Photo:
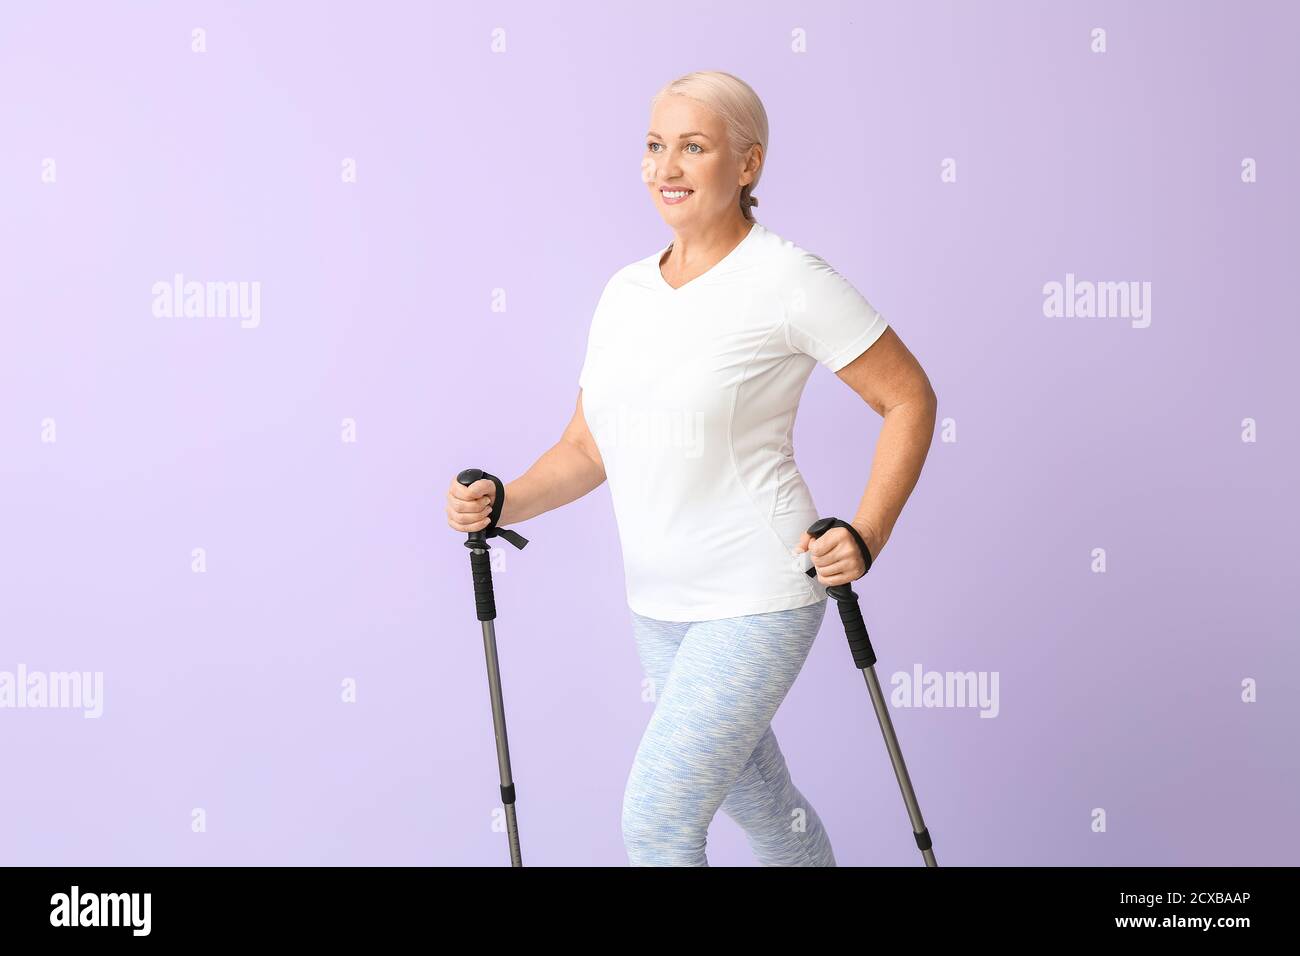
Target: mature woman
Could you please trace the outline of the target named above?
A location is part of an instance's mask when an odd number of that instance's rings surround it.
[[[592,319],[575,412],[561,440],[505,489],[498,525],[507,527],[580,498],[608,479],[623,553],[630,618],[642,665],[656,690],[656,703],[628,777],[622,815],[624,844],[632,865],[706,865],[707,828],[719,807],[739,824],[762,865],[835,865],[830,840],[814,808],[792,782],[770,722],[796,678],[824,619],[827,586],[852,582],[867,571],[859,544],[847,529],[835,528],[813,542],[804,530],[820,516],[793,458],[792,436],[800,394],[817,362],[834,372],[884,419],[867,488],[851,523],[876,562],[919,475],[933,434],[937,400],[926,374],[879,312],[828,263],[754,221],[752,209],[768,143],[767,114],[753,89],[731,74],[703,71],[672,81],[654,98],[642,171],[650,196],[674,235],[668,247],[619,269],[606,283]],[[466,487],[452,479],[447,502],[449,525],[460,533],[487,527],[495,485],[485,478]],[[803,572],[805,550],[817,571],[815,580]]]

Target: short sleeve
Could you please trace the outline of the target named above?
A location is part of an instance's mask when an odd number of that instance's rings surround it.
[[[589,331],[585,355],[579,372],[578,379],[579,388],[583,389],[587,388],[589,367],[592,363],[592,353],[590,333]]]
[[[786,339],[792,351],[807,354],[832,371],[837,372],[867,350],[888,328],[886,320],[852,284],[820,257],[801,250],[785,289]]]
[[[607,281],[598,299],[589,327],[584,358],[579,372],[578,383],[580,388],[586,388],[589,380],[589,374],[595,363],[596,344],[604,314],[616,276]]]

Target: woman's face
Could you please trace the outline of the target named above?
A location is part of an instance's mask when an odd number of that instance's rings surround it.
[[[652,113],[642,164],[642,176],[663,219],[674,228],[688,227],[733,215],[740,217],[739,190],[753,178],[732,155],[721,118],[696,100],[680,95],[669,95],[661,98]]]

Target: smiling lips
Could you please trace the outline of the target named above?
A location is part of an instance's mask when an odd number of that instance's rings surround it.
[[[660,191],[664,202],[669,205],[676,204],[683,202],[693,193],[693,190],[687,189],[675,189],[661,188]]]

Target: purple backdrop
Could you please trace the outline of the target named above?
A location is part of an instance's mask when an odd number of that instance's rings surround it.
[[[671,239],[639,177],[650,96],[669,79],[697,68],[733,71],[763,96],[773,129],[759,221],[835,265],[879,307],[928,371],[940,398],[938,431],[922,478],[862,594],[887,690],[915,669],[998,681],[994,706],[894,707],[893,716],[941,864],[1297,864],[1298,750],[1296,309],[1296,8],[1263,3],[712,3],[667,18],[638,4],[217,3],[8,3],[0,15],[0,214],[4,264],[0,375],[0,861],[25,864],[506,864],[484,662],[462,537],[445,527],[443,493],[456,471],[476,465],[513,480],[558,438],[573,409],[590,314],[608,275]],[[623,785],[652,704],[644,702],[608,489],[517,527],[532,543],[501,555],[498,631],[525,864],[626,865],[619,824]],[[920,865],[867,694],[832,609],[804,671],[774,721],[796,782],[824,818],[841,865]],[[880,419],[829,371],[815,370],[795,431],[799,463],[823,513],[850,516],[864,488]],[[1106,316],[1047,315],[1049,283],[1116,283],[1140,295]],[[234,282],[241,311],[167,314],[176,275],[210,293]],[[709,835],[713,865],[752,865],[741,830],[720,813]]]

